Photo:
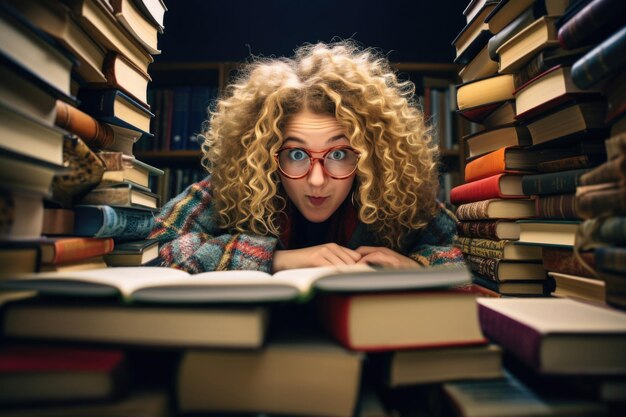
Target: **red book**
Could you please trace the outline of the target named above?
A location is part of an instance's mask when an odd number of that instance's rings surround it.
[[[109,399],[124,390],[126,381],[125,355],[122,351],[80,348],[71,348],[37,345],[39,346],[4,346],[0,351],[0,404],[30,404],[34,402],[100,400]]]
[[[450,193],[450,200],[452,204],[456,205],[478,201],[493,199],[528,198],[523,194],[521,183],[522,177],[517,175],[503,174],[498,174],[492,176],[457,186],[452,189]]]
[[[68,238],[44,238],[40,240],[41,252],[41,262],[44,264],[52,264],[57,265],[82,260],[93,257],[104,255],[112,252],[114,246],[114,242],[112,238],[66,237]]]
[[[368,352],[451,346],[460,346],[482,344],[486,342],[479,328],[476,307],[476,294],[468,291],[449,289],[417,292],[328,295],[321,297],[319,306],[323,325],[338,342],[349,349]]]

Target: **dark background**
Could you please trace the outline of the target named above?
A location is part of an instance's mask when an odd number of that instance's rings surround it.
[[[248,1],[226,0],[165,0],[168,10],[165,15],[165,33],[159,38],[159,47],[163,52],[155,61],[160,62],[185,61],[243,61],[252,54],[266,56],[290,56],[296,46],[309,42],[351,38],[366,46],[379,48],[393,62],[431,62],[448,63],[453,61],[455,51],[450,43],[466,23],[462,13],[469,0],[292,0],[266,0]]]

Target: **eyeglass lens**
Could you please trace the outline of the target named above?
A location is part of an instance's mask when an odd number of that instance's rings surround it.
[[[324,156],[323,161],[324,167],[330,175],[339,177],[350,175],[355,169],[357,162],[357,155],[351,148],[337,148],[329,150]],[[291,176],[301,176],[306,174],[309,170],[311,166],[311,159],[308,153],[304,149],[296,148],[288,148],[279,152],[278,162],[282,171]]]

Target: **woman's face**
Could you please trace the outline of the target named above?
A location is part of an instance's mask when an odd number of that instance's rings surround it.
[[[316,223],[325,221],[338,209],[350,192],[354,181],[355,173],[344,179],[335,179],[329,176],[322,168],[321,161],[316,160],[308,174],[298,179],[292,179],[279,172],[283,186],[289,198],[307,220]],[[345,130],[333,116],[317,114],[304,110],[288,119],[283,134],[285,140],[280,147],[299,147],[314,152],[312,156],[322,158],[325,150],[338,146],[350,146]],[[303,152],[295,150],[288,155],[292,159],[296,160],[307,156]],[[336,155],[331,152],[330,158],[343,158],[340,150]]]

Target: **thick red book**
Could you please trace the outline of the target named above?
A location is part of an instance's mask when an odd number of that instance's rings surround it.
[[[450,202],[455,205],[491,199],[527,198],[522,191],[521,181],[522,177],[518,175],[506,174],[499,174],[481,179],[454,187],[450,192]]]
[[[450,346],[460,346],[482,344],[486,342],[479,328],[476,307],[476,294],[468,291],[447,289],[415,292],[355,294],[343,295],[326,295],[320,298],[319,309],[323,325],[338,342],[349,349],[369,352]]]

